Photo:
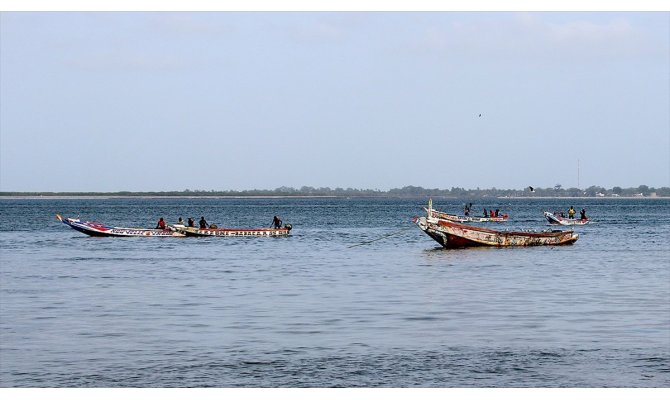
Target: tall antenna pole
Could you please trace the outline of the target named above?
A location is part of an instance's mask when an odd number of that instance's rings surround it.
[[[580,186],[580,161],[578,157],[577,170],[577,187],[579,190]]]

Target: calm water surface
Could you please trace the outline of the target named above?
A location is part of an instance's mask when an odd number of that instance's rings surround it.
[[[474,201],[473,209],[498,208],[510,214],[510,222],[486,226],[502,229],[548,229],[541,211],[585,207],[595,223],[577,228],[581,238],[571,247],[443,250],[411,223],[412,216],[420,215],[425,199],[0,199],[0,387],[592,387],[670,387],[670,200],[588,199],[495,199]],[[160,216],[173,220],[204,215],[209,222],[228,227],[268,227],[275,214],[294,227],[290,238],[90,238],[55,221],[55,213],[122,226],[153,227]],[[433,199],[435,208],[459,214],[464,201]]]

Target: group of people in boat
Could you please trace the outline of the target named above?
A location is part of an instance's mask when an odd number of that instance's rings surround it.
[[[483,218],[489,218],[504,217],[506,214],[501,214],[499,209],[494,210],[492,209],[488,210],[484,208],[483,211]],[[472,207],[472,203],[466,203],[464,207],[464,215],[469,216]],[[572,205],[567,212],[569,219],[574,219],[576,211]],[[580,213],[580,219],[587,220],[588,218],[586,215],[586,211],[583,207]],[[565,214],[561,211],[558,211],[553,214],[561,218],[565,218]]]
[[[492,218],[504,216],[500,214],[500,210],[499,209],[493,210],[488,210],[484,208],[483,213],[483,217],[487,218],[491,217]],[[472,207],[472,203],[466,203],[464,207],[464,214],[465,216],[469,216]]]
[[[568,215],[568,219],[574,219],[574,217],[576,213],[576,211],[573,206],[570,206],[570,207],[567,213]],[[586,211],[584,207],[580,212],[580,219],[583,220],[587,220],[588,218],[586,215]],[[553,214],[561,218],[565,218],[565,214],[561,211],[558,211]]]
[[[486,217],[494,218],[502,216],[499,213],[499,209],[494,210],[490,209],[488,213],[486,209],[484,209],[483,216],[483,217],[488,218]]]
[[[158,221],[155,229],[168,229],[164,218],[162,216]],[[199,222],[199,228],[204,229],[212,226],[206,222],[206,221],[203,215]],[[195,227],[195,222],[193,217],[188,217],[187,227]],[[184,225],[184,220],[180,216],[176,224],[179,225]]]
[[[205,229],[209,228],[214,229],[219,228],[214,224],[208,224],[203,215],[199,221],[199,229]],[[283,222],[279,217],[275,215],[272,222],[271,227],[278,229],[282,227]],[[155,229],[167,229],[166,222],[162,216],[158,221]],[[195,222],[193,217],[189,217],[187,223],[187,227],[195,227]],[[181,225],[185,225],[183,220],[180,216],[176,224]]]

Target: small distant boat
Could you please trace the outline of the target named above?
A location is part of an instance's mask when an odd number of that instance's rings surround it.
[[[465,216],[455,215],[442,212],[435,210],[431,210],[434,218],[442,219],[455,222],[506,222],[509,218],[508,214],[504,214],[498,217],[487,217]],[[428,211],[428,209],[424,207],[424,210]]]
[[[433,217],[432,200],[429,200],[429,205],[426,217],[418,217],[413,220],[421,230],[445,248],[460,248],[484,246],[502,247],[519,246],[550,246],[571,244],[578,240],[579,235],[571,231],[526,232],[522,231],[500,231],[462,224],[439,218]]]
[[[574,225],[584,225],[589,223],[591,221],[588,219],[574,219],[564,218],[557,214],[545,211],[544,214],[545,217],[550,224],[554,224],[567,226]]]
[[[291,224],[287,224],[280,228],[251,228],[247,229],[231,228],[206,228],[188,227],[181,225],[174,225],[170,226],[170,229],[187,236],[234,236],[238,237],[249,236],[263,237],[280,236],[285,236],[289,234],[292,228]]]
[[[184,237],[186,234],[168,229],[127,228],[123,227],[113,227],[98,222],[88,221],[81,221],[80,219],[66,218],[56,213],[56,218],[63,223],[75,230],[91,236],[133,237]]]

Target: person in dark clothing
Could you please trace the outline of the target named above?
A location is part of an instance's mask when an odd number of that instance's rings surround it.
[[[582,220],[584,220],[588,219],[586,215],[586,213],[585,209],[582,209],[580,212],[580,216]]]
[[[194,219],[191,217],[189,217],[188,220],[188,225],[189,227],[193,227],[195,226],[194,223]]]
[[[201,216],[201,218],[199,222],[199,225],[201,229],[206,229],[208,226],[208,224],[204,218],[204,216]]]
[[[156,228],[157,229],[166,229],[166,225],[163,217],[161,217],[158,222]]]
[[[272,224],[273,225],[275,229],[277,229],[281,228],[282,224],[282,220],[277,216],[275,215],[273,219]]]

